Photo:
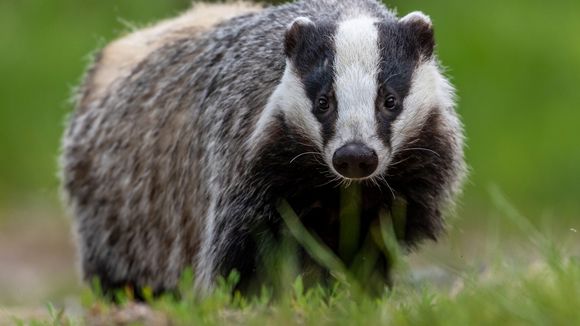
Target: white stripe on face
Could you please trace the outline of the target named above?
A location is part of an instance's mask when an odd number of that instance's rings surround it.
[[[322,148],[322,138],[320,125],[312,113],[312,103],[305,92],[303,84],[299,77],[296,73],[292,63],[288,59],[282,79],[270,98],[256,125],[255,129],[247,144],[250,149],[252,154],[256,153],[261,144],[260,139],[273,121],[277,113],[281,111],[285,113],[285,117],[291,122],[294,127],[300,128],[302,134],[308,137],[316,147]]]
[[[334,66],[335,72],[335,88],[338,110],[338,115],[335,127],[336,132],[333,140],[329,142],[326,155],[330,160],[336,150],[347,143],[358,140],[376,151],[381,162],[382,144],[377,135],[375,108],[378,86],[378,74],[380,62],[379,36],[375,18],[363,16],[359,16],[340,23],[334,40],[336,49]]]
[[[403,110],[394,122],[392,126],[392,151],[396,152],[406,143],[408,139],[418,134],[421,130],[423,124],[432,110],[437,110],[445,116],[449,116],[449,110],[453,108],[454,104],[454,89],[448,81],[441,73],[436,62],[432,60],[419,64],[419,66],[414,71],[409,92],[403,103]]]

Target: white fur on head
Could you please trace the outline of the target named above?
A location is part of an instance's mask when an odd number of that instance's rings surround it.
[[[350,142],[360,142],[375,150],[379,158],[379,167],[388,154],[388,150],[384,146],[377,135],[375,104],[378,87],[378,74],[381,57],[379,46],[379,36],[375,18],[364,16],[359,16],[340,23],[334,40],[336,52],[334,65],[335,71],[335,90],[337,102],[338,116],[335,127],[335,137],[328,143],[325,153],[327,163],[332,167],[332,158],[336,150]]]
[[[248,141],[253,153],[260,145],[260,136],[264,135],[278,112],[283,112],[286,118],[295,127],[300,128],[300,132],[308,137],[318,148],[322,149],[322,144],[321,127],[319,123],[311,112],[312,104],[306,93],[302,82],[297,74],[290,60],[287,60],[285,71],[279,85],[271,96],[266,106],[259,119],[252,136]]]
[[[396,152],[406,143],[408,139],[418,134],[431,111],[437,109],[445,116],[450,115],[454,104],[454,89],[446,78],[441,73],[435,60],[430,60],[425,62],[420,63],[413,73],[410,90],[403,103],[403,109],[401,113],[394,122],[392,126],[392,151]]]

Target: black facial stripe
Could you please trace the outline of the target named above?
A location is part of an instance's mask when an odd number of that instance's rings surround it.
[[[378,75],[378,82],[379,88],[376,103],[377,133],[385,146],[390,146],[392,128],[392,124],[405,108],[401,105],[409,92],[411,85],[412,76],[420,58],[420,53],[412,38],[409,34],[409,29],[405,28],[396,22],[390,22],[388,23],[377,23],[377,28],[379,32],[379,46],[381,53],[380,71]],[[391,93],[397,97],[398,105],[396,109],[385,112],[383,108],[385,100]]]
[[[330,106],[329,112],[322,116],[320,115],[315,115],[317,119],[321,124],[323,145],[325,146],[332,138],[334,136],[336,129],[336,123],[338,116],[338,108],[336,98],[333,91],[330,89],[327,93]],[[317,98],[313,98],[313,108],[316,109],[317,102]]]
[[[297,45],[296,54],[291,59],[298,75],[303,79],[317,69],[323,66],[326,58],[329,59],[330,64],[332,64],[335,53],[332,37],[337,27],[333,24],[321,22],[316,22],[315,27],[311,30],[307,30],[301,35],[302,39],[300,43]]]
[[[333,58],[329,58],[328,60],[309,74],[305,75],[302,80],[306,93],[312,104],[312,113],[321,124],[323,145],[326,145],[335,134],[335,123],[338,117],[337,104],[333,89],[334,77],[334,66],[332,62]],[[317,114],[318,99],[322,96],[326,96],[330,105],[329,112],[323,115]]]
[[[333,95],[334,73],[334,65],[335,51],[333,39],[336,29],[336,25],[332,23],[320,22],[315,22],[316,28],[309,32],[303,35],[304,39],[300,43],[295,56],[291,58],[293,64],[299,77],[302,82],[307,95],[312,104],[312,112],[320,123],[322,128],[322,136],[324,145],[332,138],[335,133],[335,125],[337,117],[337,104]],[[324,115],[316,115],[315,112],[319,97],[323,95],[327,96],[331,107],[329,113]]]

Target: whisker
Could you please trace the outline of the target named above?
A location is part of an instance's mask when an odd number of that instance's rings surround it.
[[[306,153],[302,153],[298,155],[291,160],[290,160],[289,164],[291,164],[297,159],[300,157],[304,156],[305,155],[312,154],[316,155],[314,154],[320,154],[316,152],[304,152]]]
[[[325,157],[321,154],[317,155],[315,155],[314,158],[318,164],[322,165],[323,166],[325,165],[324,158]]]
[[[377,177],[373,177],[370,179],[369,180],[372,184],[378,188],[380,188],[380,185],[377,179]]]
[[[382,176],[380,176],[382,180],[386,184],[390,191],[392,195],[393,199],[394,201],[396,197],[393,189],[389,184],[387,180],[386,181],[386,177]]]
[[[409,160],[410,158],[411,157],[407,157],[405,158],[400,160],[396,162],[389,164],[389,167],[393,167],[399,164],[404,163],[404,162]]]
[[[399,150],[399,152],[403,152],[415,150],[420,150],[430,152],[438,156],[439,157],[441,157],[441,155],[435,151],[430,149],[417,147],[415,148],[405,148],[401,150]]]
[[[352,180],[350,179],[342,178],[342,183],[340,184],[346,188],[350,187],[351,183],[352,185]]]
[[[343,178],[341,178],[335,174],[327,170],[328,171],[324,171],[323,174],[324,176],[329,178],[330,180],[327,182],[323,184],[316,186],[317,187],[323,187],[330,184],[334,182],[338,182],[337,186],[340,186],[342,180],[341,179]]]

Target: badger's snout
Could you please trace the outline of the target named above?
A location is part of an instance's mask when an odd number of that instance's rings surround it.
[[[349,143],[339,148],[333,155],[333,165],[337,172],[344,176],[344,177],[354,179],[365,178],[369,176],[377,169],[378,163],[378,157],[375,151],[362,143],[352,142],[354,143]]]

